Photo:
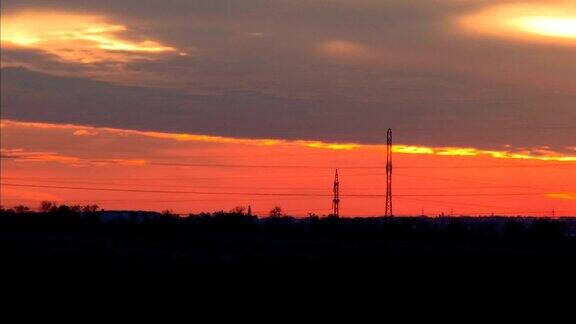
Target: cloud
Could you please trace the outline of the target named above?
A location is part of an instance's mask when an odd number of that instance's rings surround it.
[[[70,156],[64,156],[59,154],[55,152],[39,152],[41,151],[33,152],[27,151],[23,149],[6,149],[2,148],[0,151],[0,157],[3,159],[13,159],[17,161],[30,162],[55,162],[72,165],[80,165],[80,159]]]
[[[133,166],[142,166],[146,164],[146,160],[142,159],[87,159],[74,156],[60,154],[56,152],[28,151],[24,149],[0,149],[0,158],[13,160],[17,162],[36,163],[47,163],[45,162],[58,163],[78,167],[91,165],[94,166],[103,166],[112,164],[116,165]]]
[[[196,95],[174,90],[146,87],[123,86],[71,77],[58,77],[19,68],[3,68],[2,73],[2,105],[4,118],[18,120],[57,123],[66,123],[170,133],[200,134],[226,137],[318,140],[323,142],[378,144],[384,141],[386,127],[394,127],[399,142],[409,145],[444,147],[475,147],[488,150],[501,150],[507,143],[516,149],[549,146],[553,150],[561,152],[574,145],[573,141],[575,129],[568,121],[576,119],[572,96],[557,101],[545,111],[538,108],[540,103],[546,105],[547,100],[535,98],[529,102],[512,98],[499,102],[490,100],[466,101],[436,99],[400,101],[392,97],[388,103],[369,103],[327,98],[321,99],[297,99],[258,92],[236,92]]]
[[[554,199],[567,200],[576,200],[576,192],[561,192],[557,193],[550,193],[546,195],[546,197]]]
[[[458,19],[459,24],[468,32],[473,34],[488,35],[493,37],[510,38],[528,42],[545,42],[571,46],[576,46],[576,5],[571,1],[552,1],[548,3],[526,2],[507,3],[489,6],[473,13],[463,16]]]
[[[37,123],[3,120],[1,127],[8,131],[20,128],[33,130],[71,131],[74,136],[79,132],[93,134],[92,136],[105,136],[140,137],[164,141],[242,145],[266,147],[274,146],[293,147],[300,147],[323,150],[346,151],[358,150],[377,151],[385,151],[386,147],[382,145],[372,145],[356,143],[343,143],[301,140],[291,140],[240,138],[181,133],[158,132],[99,127],[87,127],[82,125]],[[392,147],[393,152],[400,154],[417,154],[445,156],[488,157],[499,159],[568,162],[576,162],[576,155],[570,155],[550,150],[539,149],[518,151],[508,150],[493,151],[469,147],[433,147],[397,144]],[[34,159],[45,161],[57,161],[79,163],[81,159],[69,157],[63,157],[54,153],[38,152],[32,153],[20,149],[16,150],[2,150],[4,157]],[[129,160],[117,159],[103,159],[98,161],[88,160],[88,162],[97,163],[144,164],[147,161],[136,159]]]
[[[318,50],[320,54],[329,58],[340,60],[349,60],[353,61],[362,60],[369,60],[375,58],[376,54],[369,49],[365,46],[360,44],[348,41],[342,40],[331,40],[323,42],[318,46]]]
[[[50,54],[62,61],[86,64],[102,62],[127,62],[140,59],[150,59],[154,55],[176,51],[176,49],[148,39],[137,41],[121,37],[129,29],[124,25],[107,22],[105,18],[100,16],[77,13],[52,11],[27,11],[14,14],[3,12],[1,23],[1,37],[2,47],[32,49]]]
[[[574,48],[569,46],[552,46],[546,42],[526,42],[510,37],[470,37],[454,20],[503,3],[497,0],[475,1],[429,0],[285,1],[174,0],[169,3],[151,0],[95,1],[64,0],[60,1],[24,0],[2,2],[2,16],[28,12],[66,12],[81,16],[83,20],[106,26],[104,36],[139,47],[148,39],[178,50],[159,53],[103,49],[97,41],[77,41],[90,48],[88,52],[114,56],[111,60],[88,64],[63,59],[44,49],[2,45],[2,107],[5,118],[58,123],[69,123],[173,133],[203,134],[216,136],[381,144],[385,141],[385,129],[391,126],[405,145],[433,147],[469,147],[499,151],[508,143],[516,151],[548,145],[554,151],[563,152],[574,145],[576,112],[573,108],[576,95]],[[176,55],[181,51],[192,54],[188,56]]]
[[[98,134],[98,132],[96,131],[84,129],[77,129],[79,130],[75,130],[73,133],[74,136],[94,136]]]

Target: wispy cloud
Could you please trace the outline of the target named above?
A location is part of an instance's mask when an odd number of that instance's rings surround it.
[[[546,195],[547,197],[555,199],[568,200],[576,200],[576,192],[560,192],[556,193],[550,193]]]
[[[175,48],[150,39],[138,40],[129,39],[123,35],[129,28],[124,25],[110,22],[104,17],[79,13],[52,11],[27,11],[19,13],[2,15],[1,34],[2,47],[13,47],[38,50],[52,55],[62,61],[77,63],[120,62],[127,62],[140,59],[150,59],[159,54],[177,52]]]
[[[368,47],[357,42],[348,41],[344,40],[329,40],[319,44],[317,49],[319,54],[326,57],[337,60],[350,61],[360,61],[371,60],[376,58],[376,53],[370,49]]]
[[[98,132],[93,130],[81,129],[77,130],[76,129],[73,133],[73,135],[78,136],[94,136],[98,134]]]
[[[86,166],[90,165],[94,166],[115,164],[113,165],[138,166],[145,165],[147,160],[139,159],[88,159],[67,155],[63,155],[56,152],[29,151],[22,149],[6,149],[2,148],[0,151],[0,158],[5,159],[11,159],[18,162],[50,162],[64,164],[72,166]]]
[[[264,139],[239,138],[194,134],[157,132],[112,128],[96,127],[68,124],[58,124],[12,121],[13,120],[4,120],[0,122],[0,127],[22,127],[43,129],[70,130],[75,136],[79,132],[92,135],[105,134],[124,137],[135,136],[182,142],[193,142],[263,146],[293,146],[324,150],[385,150],[385,145],[376,145],[352,143],[339,143],[318,141],[298,140]],[[486,150],[470,147],[435,147],[411,145],[395,144],[392,151],[401,154],[418,154],[444,156],[480,156],[503,159],[566,162],[576,162],[576,156],[564,154],[543,148],[524,149],[520,151],[492,150]],[[129,163],[146,163],[139,160],[125,162]],[[116,161],[109,160],[110,163],[124,163],[120,160]],[[53,157],[49,154],[45,159],[51,158],[56,159],[62,157]]]

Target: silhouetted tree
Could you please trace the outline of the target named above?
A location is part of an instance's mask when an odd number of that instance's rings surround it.
[[[59,205],[56,211],[57,214],[62,215],[67,215],[71,214],[71,208],[69,206],[65,205]]]
[[[14,214],[15,212],[13,208],[10,208],[6,209],[2,208],[1,210],[0,208],[0,213],[7,214]]]
[[[277,206],[276,206],[270,210],[269,215],[271,217],[278,218],[282,216],[282,211],[281,207]]]
[[[95,204],[91,205],[86,205],[82,207],[82,212],[87,213],[91,213],[95,212],[99,210],[99,206]]]
[[[243,215],[246,209],[244,206],[236,206],[230,210],[230,213],[234,214]]]
[[[56,211],[58,207],[57,203],[52,201],[42,201],[39,208],[40,212],[47,213],[52,212],[56,212]]]
[[[70,205],[70,210],[72,213],[76,213],[77,214],[81,213],[82,209],[83,208],[79,205],[72,205],[71,207]]]
[[[7,209],[0,205],[0,213],[4,214],[5,213],[13,213],[14,211],[13,209],[9,208]]]
[[[30,208],[26,206],[22,205],[19,205],[14,207],[14,211],[19,214],[21,214],[26,213],[30,211]]]

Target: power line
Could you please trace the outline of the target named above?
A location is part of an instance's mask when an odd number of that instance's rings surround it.
[[[153,199],[149,198],[143,199],[136,199],[132,198],[128,199],[101,199],[97,198],[93,199],[58,199],[59,202],[76,203],[120,202],[133,203],[137,202],[140,203],[168,203],[191,202],[230,202],[230,198],[226,197],[221,198],[201,199]],[[323,197],[288,197],[281,200],[284,201],[318,201],[325,198]],[[39,202],[44,201],[47,199],[31,198],[1,198],[2,201],[20,201]],[[276,201],[279,199],[275,197],[262,197],[257,200],[260,201]],[[236,203],[237,204],[244,201],[240,198]]]
[[[507,207],[488,205],[474,203],[454,202],[450,202],[435,200],[426,199],[412,198],[404,197],[400,197],[397,199],[405,200],[423,202],[440,204],[445,205],[456,206],[477,207],[494,209],[503,210],[507,209],[508,210],[513,209]]]
[[[236,195],[259,196],[282,196],[305,197],[331,197],[331,194],[296,193],[272,193],[250,192],[222,192],[200,191],[185,191],[163,190],[130,189],[110,188],[77,187],[67,186],[34,185],[28,184],[2,183],[1,186],[41,188],[57,189],[80,190],[104,191],[117,192],[150,193],[177,194],[188,194],[211,195]],[[461,197],[476,196],[480,197],[485,196],[489,197],[496,196],[526,196],[543,195],[548,193],[467,193],[465,194],[406,194],[394,195],[394,197]],[[345,197],[375,197],[386,197],[386,195],[380,194],[346,194]]]
[[[137,183],[118,181],[107,182],[95,181],[89,181],[85,178],[71,178],[67,179],[57,178],[33,177],[2,177],[2,180],[15,180],[39,182],[57,183],[87,184],[121,186],[143,186],[148,187],[151,185],[141,182]],[[576,182],[572,184],[557,184],[535,185],[499,185],[499,184],[480,186],[452,187],[396,187],[396,189],[407,190],[420,189],[433,190],[450,190],[487,189],[510,188],[546,188],[569,187],[576,186]],[[239,186],[207,185],[190,185],[168,184],[153,184],[156,187],[191,188],[218,188],[225,189],[236,188]],[[311,190],[326,191],[326,187],[310,187],[266,186],[267,187],[259,186],[254,189],[275,189],[298,190]],[[386,187],[375,187],[354,187],[358,190],[381,190]],[[446,180],[458,182],[467,182],[462,180],[440,178],[434,177],[434,179]],[[146,181],[149,178],[138,178],[132,180]],[[167,180],[159,178],[154,180]]]

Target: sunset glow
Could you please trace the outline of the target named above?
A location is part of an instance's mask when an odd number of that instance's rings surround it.
[[[568,18],[533,17],[528,18],[523,18],[519,19],[514,23],[521,29],[536,34],[546,36],[576,39],[576,17]]]
[[[331,143],[316,141],[297,140],[293,141],[274,139],[251,139],[191,134],[180,134],[108,128],[100,128],[78,125],[66,124],[53,124],[0,120],[0,128],[5,129],[13,127],[20,127],[38,129],[70,130],[73,136],[94,136],[104,133],[116,136],[137,136],[188,142],[200,142],[226,144],[237,144],[253,146],[288,146],[305,147],[314,149],[339,151],[344,150],[385,150],[385,145],[374,145],[351,143]],[[536,148],[532,151],[497,151],[472,148],[411,146],[398,144],[392,147],[394,153],[405,154],[451,156],[486,156],[497,159],[514,159],[567,162],[576,162],[576,155],[569,155],[551,151],[545,152]]]
[[[576,216],[576,55],[576,0],[462,1],[446,0],[328,1],[164,1],[156,0],[136,1],[29,0],[2,2],[0,26],[1,116],[0,121],[1,205],[13,207],[22,204],[36,209],[42,199],[68,203],[95,203],[108,210],[173,210],[182,214],[252,205],[255,214],[265,215],[273,206],[281,206],[289,216],[326,215],[340,198],[342,216],[388,216],[394,199],[394,215],[474,215]],[[342,198],[333,197],[336,168]]]
[[[545,4],[537,3],[523,3],[505,4],[489,7],[472,14],[459,19],[459,22],[467,31],[476,33],[489,35],[497,37],[514,38],[526,41],[552,41],[560,44],[573,45],[576,38],[576,5],[570,1]]]
[[[335,168],[340,168],[345,215],[367,215],[378,214],[383,197],[385,147],[380,145],[341,144],[304,141],[241,139],[201,135],[164,133],[73,125],[22,122],[2,120],[2,205],[9,205],[16,201],[24,201],[33,206],[45,198],[66,203],[79,203],[92,199],[107,209],[124,209],[139,206],[154,210],[169,208],[182,213],[251,204],[258,213],[265,213],[270,204],[279,204],[294,215],[303,216],[310,212],[325,214],[330,206],[330,182]],[[451,208],[461,213],[487,215],[495,212],[507,215],[521,212],[531,215],[546,215],[554,207],[558,215],[574,213],[573,203],[576,179],[576,172],[564,172],[574,170],[576,157],[559,154],[542,156],[502,151],[489,151],[471,148],[444,148],[395,145],[394,149],[398,212],[402,214],[419,214],[424,201],[429,213],[438,214]],[[234,187],[239,181],[244,184],[240,187]],[[506,183],[513,178],[513,184]]]
[[[331,40],[322,43],[318,46],[318,50],[320,54],[329,58],[340,60],[360,60],[374,58],[375,54],[366,47],[360,44],[348,41],[342,40]]]
[[[150,40],[135,41],[125,38],[121,35],[129,30],[125,25],[109,23],[103,16],[64,12],[24,12],[15,14],[3,14],[1,25],[1,36],[2,46],[13,46],[40,50],[55,56],[64,61],[83,63],[95,63],[103,61],[128,61],[138,58],[137,54],[153,54],[169,52],[174,52],[175,48]]]

